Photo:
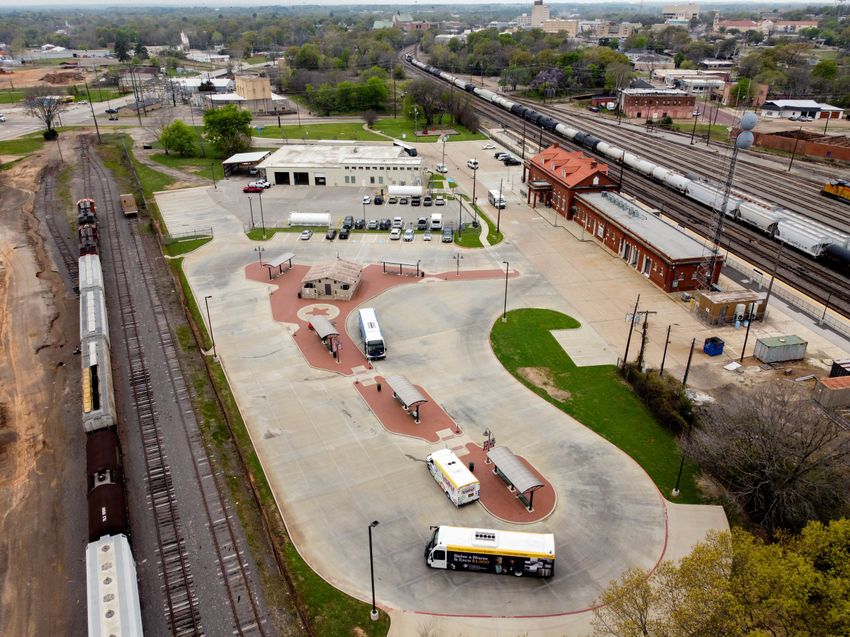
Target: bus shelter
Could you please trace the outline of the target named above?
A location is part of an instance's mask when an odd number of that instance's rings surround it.
[[[525,463],[508,448],[500,445],[488,451],[487,458],[494,466],[494,473],[504,481],[508,487],[526,507],[529,512],[533,512],[533,503],[534,491],[544,486],[543,482],[527,467]]]
[[[315,316],[311,318],[308,327],[315,332],[327,349],[336,359],[339,363],[340,350],[341,346],[339,339],[339,330],[333,325],[329,319],[323,316]]]
[[[284,273],[283,266],[288,265],[288,269],[292,269],[292,260],[295,256],[295,254],[291,252],[287,252],[263,264],[268,270],[269,279],[271,280]],[[274,270],[278,270],[275,275]]]
[[[411,260],[389,259],[385,258],[380,261],[382,264],[384,273],[388,272],[387,266],[398,266],[398,274],[400,275],[404,273],[404,268],[415,268],[416,277],[420,277],[420,264],[421,260],[417,260],[415,261]]]
[[[409,412],[417,424],[420,423],[420,406],[428,401],[405,376],[399,375],[393,375],[386,378],[387,385],[393,390],[393,397],[400,402],[405,411]]]

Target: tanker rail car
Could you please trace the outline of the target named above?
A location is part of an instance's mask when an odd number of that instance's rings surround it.
[[[548,115],[487,89],[476,86],[468,81],[426,64],[408,54],[404,57],[408,63],[483,99],[550,132],[623,165],[674,190],[682,195],[715,211],[723,210],[726,216],[756,229],[770,237],[844,272],[850,268],[850,234],[841,231],[770,203],[756,200],[745,194],[734,190],[724,206],[724,186],[659,165],[587,132],[581,131]],[[850,197],[850,186],[845,182],[841,185],[823,187],[826,196]]]

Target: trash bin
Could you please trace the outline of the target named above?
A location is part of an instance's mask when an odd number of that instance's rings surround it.
[[[474,473],[475,467],[475,463],[473,462],[469,462],[469,471],[473,473]]]
[[[722,355],[724,348],[724,341],[718,337],[710,337],[705,340],[703,349],[704,353],[710,356]]]
[[[378,392],[380,392],[382,391],[382,387],[381,383],[377,383],[376,386]]]

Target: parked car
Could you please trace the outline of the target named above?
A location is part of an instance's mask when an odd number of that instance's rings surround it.
[[[267,189],[271,187],[271,183],[269,182],[265,179],[261,179],[251,182],[249,182],[249,185],[252,185],[260,187],[264,189]]]
[[[339,232],[339,239],[341,240],[349,239],[350,229],[346,228],[342,228]]]
[[[300,240],[308,240],[312,237],[313,233],[313,231],[308,229],[306,229],[302,231],[300,236]]]
[[[417,221],[416,227],[420,230],[424,230],[428,228],[428,223],[429,225],[428,219],[425,217],[419,217]]]
[[[345,216],[343,221],[342,228],[347,229],[351,229],[354,225],[354,221],[353,216],[349,215]]]
[[[428,195],[426,195],[425,197],[424,195],[422,202],[423,206],[431,206],[433,202],[432,197]]]
[[[439,206],[444,206],[445,204],[445,198],[441,195],[437,195],[434,199],[434,205]]]
[[[357,219],[354,224],[354,228],[360,230],[364,229],[366,225],[366,223],[364,219]],[[376,224],[377,226],[377,221]]]
[[[117,109],[113,108],[107,108],[104,112],[107,114],[115,114],[118,112]]]
[[[383,199],[380,195],[376,195],[374,198],[374,203],[375,205],[379,205],[383,204]]]
[[[371,204],[372,200],[371,196],[367,195],[362,198],[363,204]]]
[[[474,169],[478,169],[479,165],[479,163],[477,159],[469,159],[468,158],[467,163],[468,168]]]
[[[502,160],[504,157],[509,156],[509,153],[503,151],[499,151],[494,154],[494,157],[499,160]]]
[[[399,240],[401,236],[401,229],[399,228],[393,228],[391,231],[390,236],[390,240]]]
[[[436,172],[443,174],[447,173],[448,171],[447,166],[444,164],[437,164],[435,168]]]
[[[521,160],[511,156],[508,156],[502,160],[505,165],[508,166],[520,165],[522,164]]]
[[[442,236],[441,241],[444,243],[453,243],[454,239],[454,232],[452,227],[444,227],[442,231]]]
[[[264,187],[252,184],[248,184],[242,189],[244,193],[262,193],[265,189]]]
[[[381,230],[388,230],[392,227],[392,222],[390,218],[385,218],[380,221],[379,228]]]
[[[797,121],[801,118],[800,117],[796,115],[793,115],[788,118],[791,121]]]
[[[370,219],[367,225],[367,229],[372,230],[377,230],[379,226],[379,220],[375,219]],[[380,228],[383,229],[385,228]]]
[[[492,144],[488,143],[486,145],[485,143],[482,147],[483,150],[492,150],[496,148],[496,146]]]
[[[393,219],[392,223],[392,227],[395,228],[402,228],[404,224],[403,221],[402,217],[398,216]]]
[[[430,242],[432,238],[431,232],[430,231],[426,231],[423,235],[423,241],[428,241]]]
[[[394,204],[398,203],[398,197],[394,196],[390,196],[387,200],[387,203],[390,204]]]
[[[412,228],[409,228],[404,231],[403,238],[404,241],[407,242],[413,241],[415,232]]]
[[[6,122],[6,118],[4,114],[0,113],[0,122]]]
[[[331,228],[327,231],[325,239],[329,240],[333,240],[335,239],[337,234],[337,230],[335,228]]]
[[[399,198],[398,202],[399,204],[404,205],[408,204],[408,198],[403,196]]]
[[[601,110],[596,106],[591,106],[587,109],[591,112],[597,113]]]

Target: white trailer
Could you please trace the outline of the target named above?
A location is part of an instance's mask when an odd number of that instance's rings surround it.
[[[454,452],[449,449],[440,449],[427,456],[426,465],[434,479],[456,507],[475,501],[480,498],[480,483],[474,475],[459,459]]]
[[[388,196],[406,197],[419,196],[420,198],[423,194],[423,186],[398,185],[388,185]]]
[[[328,213],[312,213],[290,212],[289,223],[290,226],[315,226],[330,227],[331,223],[331,215]]]

